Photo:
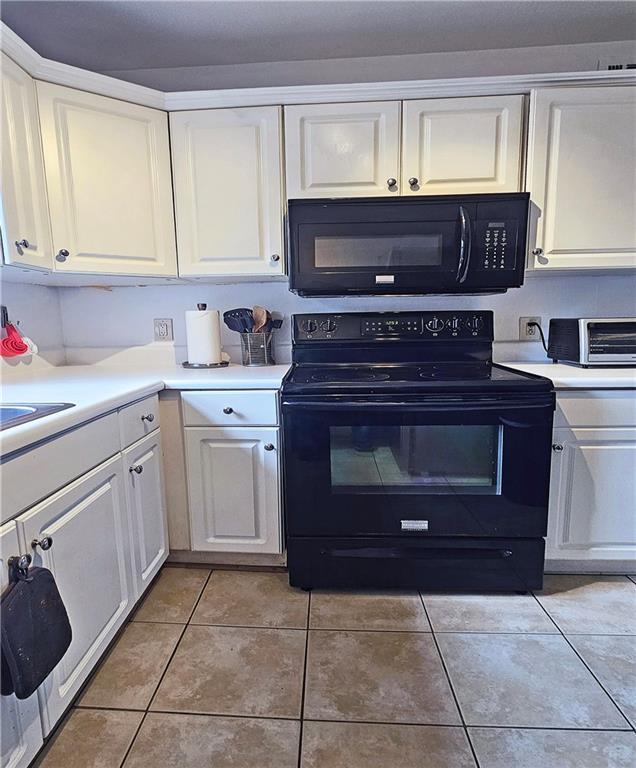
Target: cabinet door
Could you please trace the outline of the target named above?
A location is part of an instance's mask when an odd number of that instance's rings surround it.
[[[48,83],[38,82],[37,86],[56,269],[68,272],[176,276],[176,259],[167,116],[164,112]],[[63,250],[69,252],[65,260]]]
[[[615,428],[575,429],[561,427],[555,429],[550,495],[549,526],[547,549],[547,558],[587,560],[602,559],[636,559],[636,517],[634,513],[634,501],[636,497],[636,428]]]
[[[276,553],[281,552],[281,526],[279,480],[278,429],[239,427],[235,428],[186,428],[186,450],[192,550]]]
[[[402,194],[443,194],[503,192],[516,192],[520,190],[521,150],[523,95],[417,100],[403,102],[403,131]]]
[[[168,555],[167,536],[167,522],[162,473],[162,458],[160,430],[155,431],[127,449],[123,452],[124,472],[127,476],[126,491],[127,504],[132,527],[132,545],[134,561],[134,574],[137,597],[143,593],[156,574]]]
[[[181,275],[274,275],[283,273],[283,256],[280,107],[264,107],[177,112],[170,115],[171,139],[175,193],[179,270]]]
[[[53,269],[53,258],[46,191],[35,85],[31,77],[3,53],[1,63],[2,107],[2,172],[1,176],[3,249],[5,263],[47,269]]]
[[[45,735],[50,731],[73,698],[134,604],[129,530],[124,495],[122,459],[118,455],[20,516],[17,521],[23,541],[28,542],[50,535],[54,541],[52,547],[44,552],[40,547],[33,548],[34,563],[52,570],[68,613],[73,634],[71,645],[60,662],[39,689]]]
[[[43,739],[37,692],[27,699],[19,700],[13,695],[0,697],[1,740],[0,745],[0,765],[4,768],[26,768],[42,745]],[[19,545],[16,524],[12,522],[0,527],[0,589],[3,591],[7,584],[7,562],[10,557],[21,553]]]
[[[533,91],[531,106],[527,185],[538,214],[536,247],[530,266],[538,270],[561,268],[604,268],[636,266],[636,186],[634,182],[634,169],[636,165],[636,87],[631,86],[546,89]]]
[[[373,102],[367,103],[302,105],[285,107],[285,128],[287,195],[289,199],[300,198],[348,197],[399,194],[400,158],[400,102]]]

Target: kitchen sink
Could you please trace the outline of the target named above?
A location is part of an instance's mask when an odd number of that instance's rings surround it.
[[[0,405],[0,430],[2,430],[46,416],[73,407],[74,403],[39,403],[35,404],[4,404]]]

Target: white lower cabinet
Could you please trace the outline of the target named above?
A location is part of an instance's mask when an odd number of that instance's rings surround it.
[[[127,475],[126,492],[127,506],[129,512],[133,546],[135,592],[137,596],[143,593],[158,571],[168,555],[166,510],[162,474],[161,438],[159,429],[123,451],[124,471]]]
[[[606,560],[636,560],[636,427],[616,428],[574,428],[563,426],[555,428],[553,438],[553,456],[550,495],[549,526],[546,557],[550,559],[591,561]]]
[[[187,427],[185,434],[192,550],[244,553],[281,553],[281,524],[279,476],[279,429],[268,427]]]
[[[112,458],[20,516],[17,523],[22,542],[27,545],[46,536],[52,537],[53,546],[45,551],[38,546],[33,547],[34,564],[48,568],[53,574],[68,613],[73,633],[71,645],[60,662],[38,690],[45,735],[50,731],[71,701],[124,620],[135,601],[132,570],[133,566],[125,495],[122,458],[119,454]]]
[[[26,768],[42,745],[43,741],[42,727],[37,692],[27,699],[19,700],[13,695],[0,697],[1,740],[0,745],[0,765],[4,768]],[[15,521],[0,527],[0,585],[3,591],[6,586],[8,577],[7,563],[10,557],[20,555],[20,549]]]

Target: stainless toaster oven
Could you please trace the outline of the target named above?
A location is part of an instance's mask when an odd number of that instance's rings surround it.
[[[636,366],[636,317],[616,317],[614,318],[555,318],[550,320],[548,347],[548,356],[555,362],[559,361],[573,363],[584,367],[616,365]]]

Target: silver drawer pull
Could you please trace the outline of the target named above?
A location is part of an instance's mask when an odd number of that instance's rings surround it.
[[[561,452],[564,450],[564,446],[561,444],[556,443],[552,445],[552,450],[555,452]]]
[[[46,536],[39,540],[36,538],[33,539],[30,546],[34,549],[39,546],[43,551],[49,550],[52,546],[53,540],[51,536]]]
[[[149,423],[153,423],[155,416],[151,413],[148,414],[141,415],[141,419],[143,421],[141,422],[146,421]]]
[[[231,415],[234,411],[235,410],[231,407],[227,407],[223,408],[223,413],[227,415]]]
[[[60,250],[56,255],[55,257],[58,262],[65,262],[69,256],[70,255],[68,250],[66,249],[60,249]]]
[[[267,451],[271,451],[275,450],[275,446],[271,443],[268,443],[264,445],[264,449]]]
[[[18,252],[22,256],[24,249],[36,249],[37,247],[35,244],[31,243],[25,238],[15,241],[15,245]]]
[[[129,468],[129,472],[132,473],[141,474],[143,471],[143,466],[141,465],[134,465]]]

